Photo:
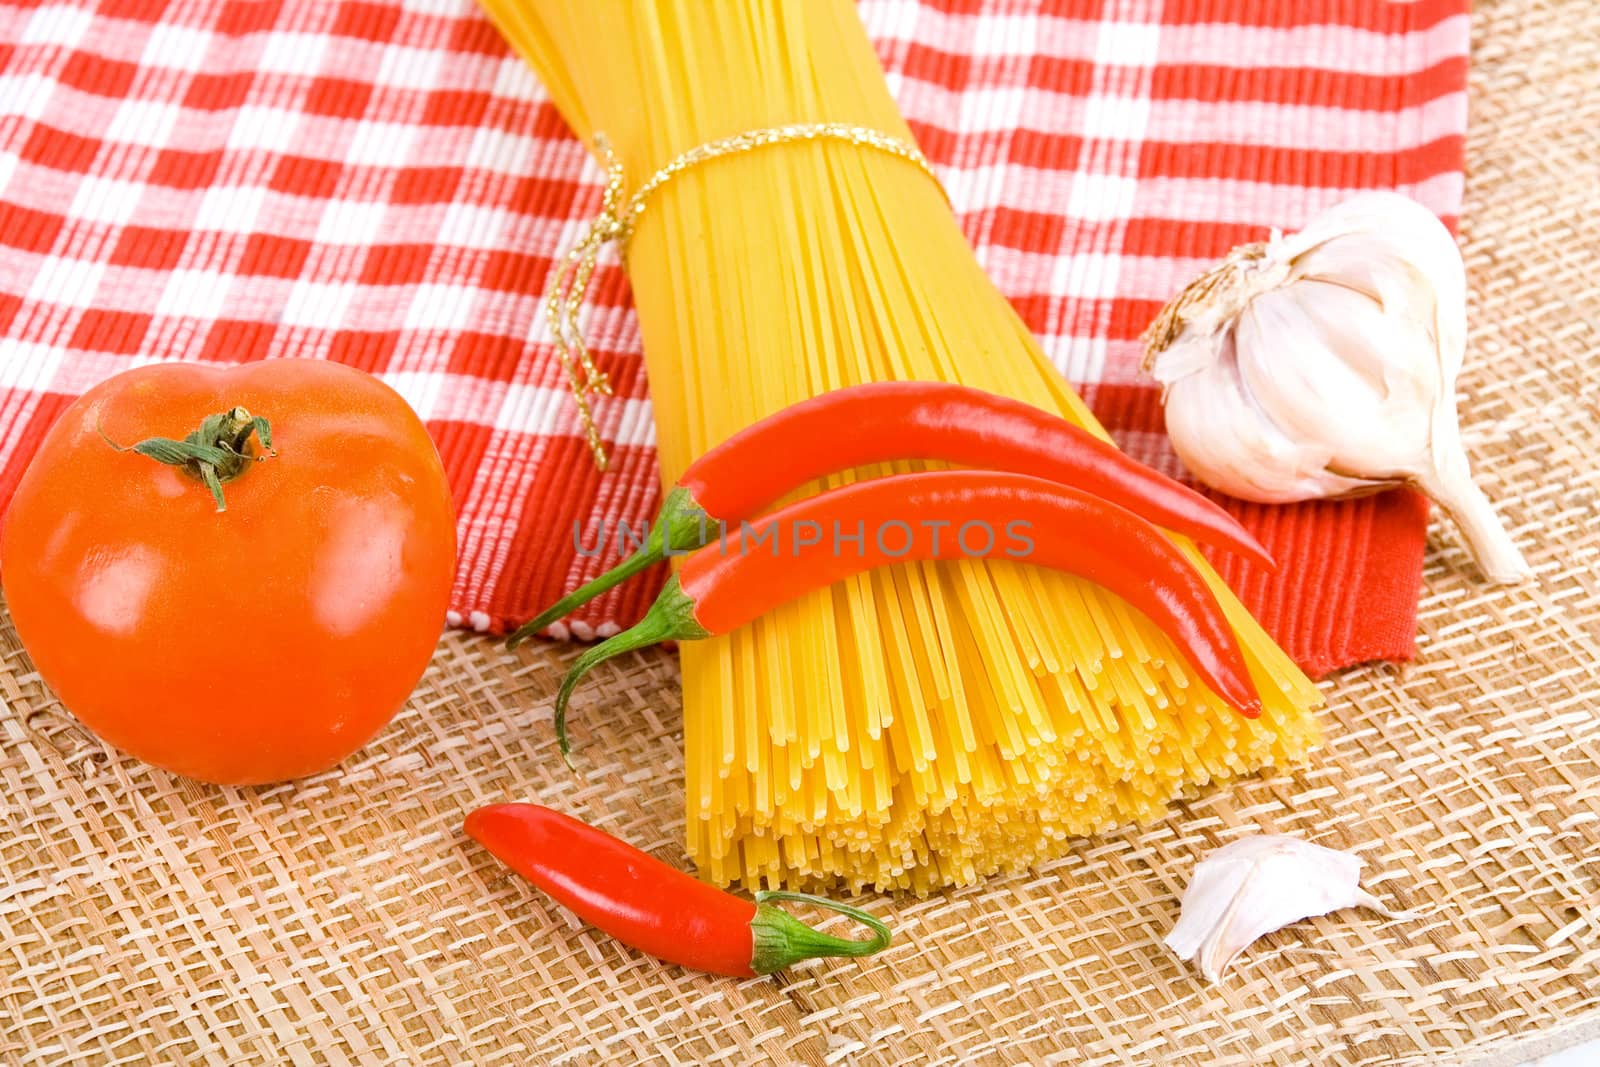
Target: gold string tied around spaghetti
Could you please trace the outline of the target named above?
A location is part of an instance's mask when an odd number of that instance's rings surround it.
[[[622,195],[624,176],[622,165],[605,134],[596,131],[592,143],[607,174],[601,209],[583,228],[577,241],[553,269],[543,311],[579,417],[581,428],[598,469],[605,472],[610,461],[595,421],[591,397],[613,395],[608,375],[597,368],[580,329],[579,318],[601,249],[615,241],[625,258],[627,245],[652,195],[679,175],[693,167],[715,159],[777,145],[826,140],[874,149],[916,165],[938,184],[938,178],[925,156],[914,144],[871,128],[842,123],[808,123],[762,128],[701,144],[680,154],[658,170],[624,202]]]

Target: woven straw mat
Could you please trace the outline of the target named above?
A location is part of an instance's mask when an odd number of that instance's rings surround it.
[[[1433,529],[1416,664],[1351,671],[1327,684],[1327,743],[1310,768],[1208,795],[1156,826],[1088,840],[1037,872],[932,897],[872,900],[896,925],[897,945],[876,960],[805,963],[780,979],[716,980],[656,964],[583,927],[461,836],[463,814],[483,802],[532,797],[581,816],[683,866],[681,714],[672,655],[634,655],[599,673],[576,716],[581,776],[552,757],[550,696],[573,647],[546,646],[511,654],[485,639],[450,633],[411,703],[379,740],[336,772],[290,786],[230,791],[179,780],[108,751],[79,728],[42,687],[7,621],[0,626],[0,1060],[13,1063],[779,1063],[1383,1064],[1514,1061],[1536,1030],[1568,1041],[1600,1030],[1600,673],[1597,401],[1600,307],[1600,7],[1589,0],[1516,0],[1477,8],[1464,244],[1475,306],[1463,412],[1479,476],[1537,566],[1537,583],[1508,593],[1481,586],[1449,529]],[[1398,922],[1355,910],[1301,923],[1258,943],[1219,987],[1210,987],[1160,945],[1198,856],[1257,827],[1360,851],[1369,889],[1422,917]]]

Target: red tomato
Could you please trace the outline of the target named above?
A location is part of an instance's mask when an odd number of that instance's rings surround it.
[[[172,772],[223,784],[267,783],[324,771],[362,746],[397,713],[421,675],[441,633],[453,574],[455,541],[452,503],[440,459],[421,422],[398,394],[371,376],[343,365],[315,360],[272,360],[230,368],[188,364],[144,365],[99,384],[70,406],[51,429],[16,489],[0,540],[0,574],[17,631],[38,670],[68,709],[105,741]],[[239,406],[268,421],[275,455],[267,456],[252,437],[244,449],[260,456],[222,486],[227,510],[221,511],[196,471],[116,448],[156,436],[181,440],[207,418]]]

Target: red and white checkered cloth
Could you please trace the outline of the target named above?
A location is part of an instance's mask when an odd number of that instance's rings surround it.
[[[504,630],[611,560],[576,558],[572,523],[644,521],[658,501],[649,406],[625,281],[613,265],[597,275],[587,333],[620,394],[599,408],[618,463],[612,475],[594,474],[537,310],[551,262],[599,203],[599,174],[526,70],[468,0],[103,3],[0,3],[0,502],[7,500],[41,435],[72,396],[118,369],[160,359],[338,358],[378,374],[410,400],[435,435],[460,509],[461,558],[451,618],[481,630]],[[1140,458],[1176,472],[1153,390],[1137,380],[1138,334],[1162,302],[1211,261],[1271,226],[1292,227],[1355,189],[1382,187],[1407,191],[1453,223],[1461,202],[1467,35],[1466,0],[1061,0],[1049,3],[863,0],[860,8],[896,95],[990,273],[1123,445]],[[1426,505],[1404,493],[1339,504],[1241,511],[1282,562],[1278,578],[1232,571],[1247,604],[1310,670],[1411,654]],[[635,584],[578,617],[579,635],[632,622],[656,590]]]

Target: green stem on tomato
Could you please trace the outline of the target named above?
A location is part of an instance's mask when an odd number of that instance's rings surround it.
[[[264,417],[252,414],[241,405],[206,417],[198,428],[181,440],[153,436],[130,446],[123,446],[112,440],[98,424],[96,428],[103,440],[118,452],[133,452],[167,465],[179,468],[200,480],[213,496],[219,513],[227,511],[222,485],[242,475],[252,463],[274,455],[269,421]],[[251,445],[251,436],[257,437],[264,452],[259,455]]]

